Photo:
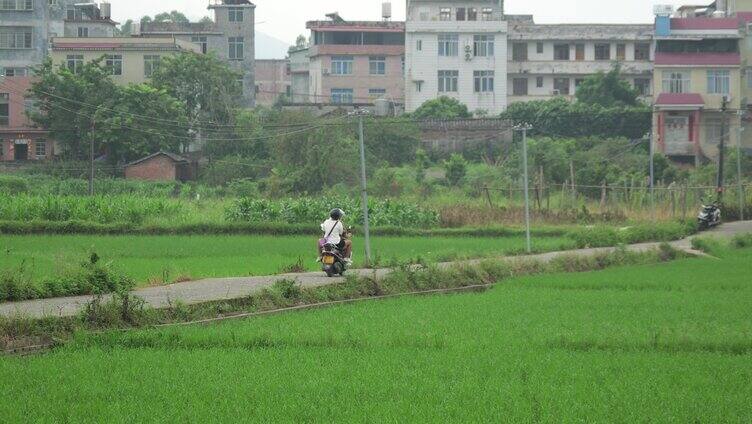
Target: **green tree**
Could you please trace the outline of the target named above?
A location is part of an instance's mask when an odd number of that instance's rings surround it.
[[[420,130],[414,122],[408,122],[400,123],[392,121],[384,121],[380,119],[370,119],[365,122],[364,134],[366,147],[369,157],[369,161],[373,164],[378,164],[385,162],[393,166],[399,166],[413,161],[415,154],[420,142]]]
[[[454,186],[458,186],[462,180],[465,176],[467,172],[468,163],[461,155],[457,154],[452,154],[449,160],[444,162],[444,166],[446,173],[446,178],[450,185]]]
[[[639,102],[638,98],[639,94],[636,89],[632,88],[628,82],[622,78],[620,65],[616,64],[609,73],[600,72],[585,79],[578,88],[576,92],[576,99],[582,103],[607,107],[614,107],[637,106]]]
[[[73,159],[84,159],[88,157],[90,145],[94,143],[96,155],[106,154],[111,163],[122,163],[163,149],[175,151],[180,139],[187,136],[187,124],[182,104],[167,93],[145,85],[122,87],[115,84],[111,78],[111,70],[102,65],[102,58],[82,65],[73,72],[64,65],[56,66],[49,59],[36,69],[37,78],[31,87],[30,96],[35,100],[36,112],[30,113],[31,119],[39,125],[49,129],[51,136],[60,143],[65,157]]]
[[[225,63],[212,54],[203,55],[190,52],[185,52],[180,54],[164,57],[151,77],[151,85],[166,92],[183,103],[188,119],[189,126],[194,133],[199,133],[205,140],[229,138],[233,135],[227,128],[232,122],[241,99],[240,74],[234,71]]]
[[[99,109],[96,114],[97,132],[96,137],[103,145],[108,154],[108,159],[113,163],[125,163],[162,150],[178,153],[180,145],[189,137],[187,119],[182,103],[172,97],[164,90],[158,90],[146,84],[140,84],[118,88],[107,104],[107,109]],[[146,113],[149,119],[138,116]]]
[[[445,119],[468,118],[473,117],[466,105],[463,104],[456,99],[445,96],[442,96],[435,99],[427,101],[412,113],[412,116],[418,119]]]
[[[129,19],[128,19],[118,28],[117,33],[119,36],[123,36],[126,37],[131,36],[133,28],[133,20]]]
[[[156,22],[163,22],[182,23],[186,23],[190,22],[188,18],[182,13],[176,10],[172,10],[174,11],[160,13],[154,16],[153,21]]]
[[[107,107],[110,99],[118,90],[109,73],[100,60],[87,63],[76,69],[74,73],[62,64],[55,66],[49,58],[35,70],[36,77],[28,94],[35,102],[35,111],[28,115],[37,125],[49,129],[51,137],[57,140],[62,149],[63,156],[70,159],[83,159],[88,157],[89,145],[95,138],[96,131],[94,118],[99,109]]]
[[[295,44],[288,49],[288,53],[302,49],[306,48],[308,45],[308,40],[305,36],[301,34],[296,39],[296,40]]]
[[[198,21],[201,23],[208,24],[213,23],[213,19],[212,18],[208,16],[204,16]]]

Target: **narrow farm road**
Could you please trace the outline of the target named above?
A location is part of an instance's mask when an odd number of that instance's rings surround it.
[[[154,308],[165,308],[177,301],[187,304],[192,304],[241,298],[269,286],[282,279],[295,279],[304,287],[312,287],[336,283],[342,280],[337,278],[326,278],[321,272],[255,277],[227,278],[216,278],[180,283],[164,286],[143,288],[134,291],[135,295],[145,300],[146,304]],[[0,304],[0,316],[34,318],[75,316],[93,297],[91,296],[77,296]],[[588,256],[601,252],[612,252],[616,248],[595,248],[514,257],[509,259],[525,260],[529,259],[548,262],[561,255],[579,255]],[[739,234],[752,233],[752,221],[725,224],[700,236],[710,235],[719,238],[729,239]],[[389,273],[388,269],[376,270],[350,270],[352,274],[381,277]],[[661,243],[645,243],[627,246],[629,250],[638,252],[656,248]],[[669,243],[676,248],[687,251],[691,250],[691,240],[695,236]],[[476,263],[480,261],[468,261],[462,263]],[[446,263],[441,266],[450,266],[454,263]]]

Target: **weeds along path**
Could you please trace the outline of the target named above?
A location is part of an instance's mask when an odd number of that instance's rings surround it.
[[[271,287],[276,282],[284,279],[297,281],[304,287],[314,287],[341,282],[341,278],[328,278],[319,272],[256,277],[224,278],[206,279],[163,286],[138,289],[133,293],[144,300],[147,305],[153,308],[167,308],[178,302],[188,305],[243,298],[264,288]],[[41,318],[48,317],[69,317],[77,315],[93,298],[92,296],[71,297],[47,299],[0,304],[0,316],[9,317]],[[513,260],[533,260],[543,262],[550,262],[562,255],[573,255],[591,256],[599,253],[615,251],[615,247],[554,252],[509,258]],[[730,239],[739,234],[752,233],[752,221],[746,221],[726,224],[708,233],[701,234]],[[389,273],[390,269],[363,270],[350,270],[349,273],[361,276],[384,277]],[[643,252],[657,248],[661,243],[646,243],[627,246],[628,250],[635,252]],[[685,251],[691,251],[691,237],[670,243],[674,248]],[[473,265],[481,260],[460,262]],[[448,267],[458,263],[444,263],[438,265]],[[103,300],[108,301],[110,296],[105,296]]]

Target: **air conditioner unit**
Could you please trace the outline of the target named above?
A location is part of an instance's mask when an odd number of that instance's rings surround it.
[[[654,8],[654,15],[659,16],[669,16],[673,15],[674,11],[674,6],[672,5],[662,4],[664,5],[655,5]]]

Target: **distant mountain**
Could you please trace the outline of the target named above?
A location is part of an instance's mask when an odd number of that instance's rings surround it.
[[[266,34],[256,31],[255,34],[255,59],[282,59],[286,57],[290,44]]]

